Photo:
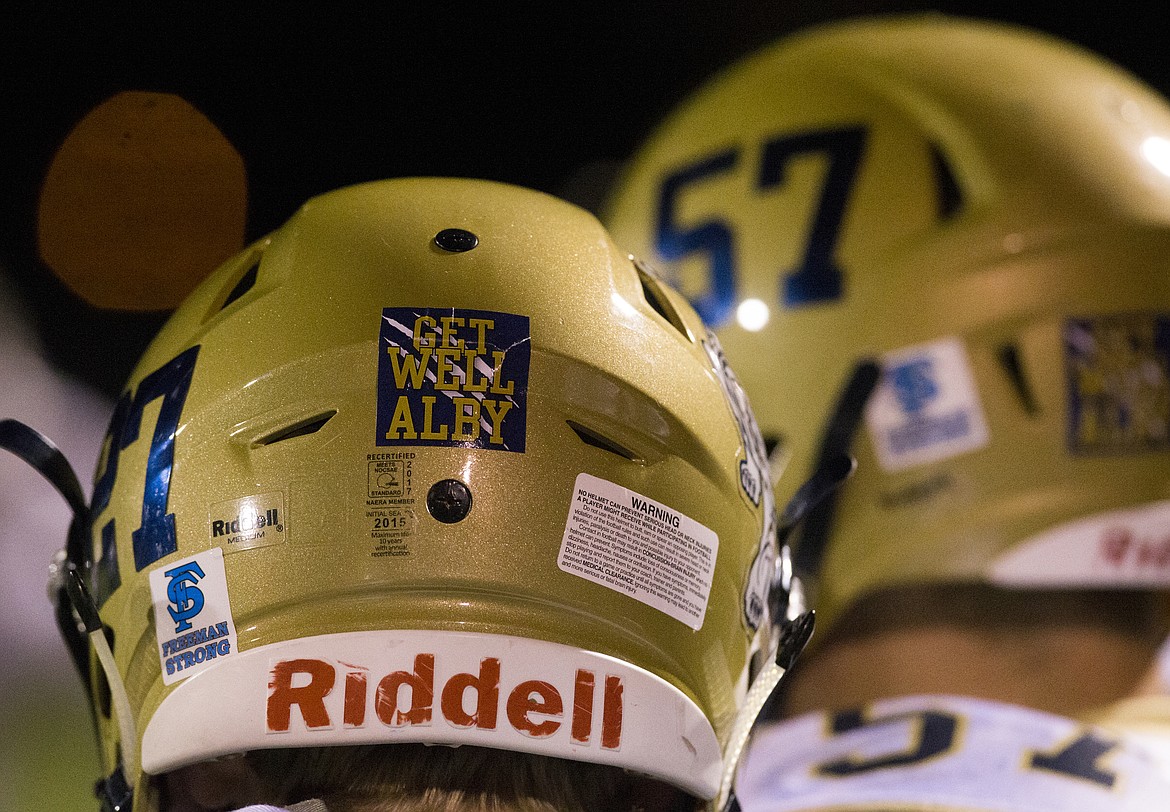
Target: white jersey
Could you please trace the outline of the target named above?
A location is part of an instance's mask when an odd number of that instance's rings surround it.
[[[1170,810],[1170,764],[1159,762],[1154,751],[1133,738],[1058,716],[1016,706],[969,698],[946,696],[912,696],[880,701],[858,711],[810,714],[779,723],[765,724],[756,731],[737,778],[736,793],[743,812],[840,812],[865,809],[869,812],[1103,812]]]

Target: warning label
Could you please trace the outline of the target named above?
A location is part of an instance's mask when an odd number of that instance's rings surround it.
[[[702,626],[708,601],[719,540],[715,532],[674,509],[608,481],[583,473],[578,475],[558,559],[560,569],[625,594],[661,611],[698,631]]]

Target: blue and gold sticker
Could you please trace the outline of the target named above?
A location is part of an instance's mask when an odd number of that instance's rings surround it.
[[[169,685],[205,670],[238,652],[237,638],[226,579],[223,549],[215,547],[192,556],[155,568],[149,575],[160,664],[164,684]]]
[[[1070,450],[1076,453],[1118,453],[1170,448],[1170,315],[1148,313],[1128,313],[1105,316],[1068,319],[1065,324],[1064,342],[1068,388],[1068,439]]]
[[[866,406],[865,419],[876,456],[883,470],[898,471],[941,462],[985,447],[991,438],[965,344],[958,337],[948,336],[924,343],[892,350],[881,355],[882,375]]]
[[[456,446],[524,452],[526,436],[526,400],[531,350],[528,316],[468,309],[384,308],[380,331],[378,371],[378,405],[376,441],[379,446]]]

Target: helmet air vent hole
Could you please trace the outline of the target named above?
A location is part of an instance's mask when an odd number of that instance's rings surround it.
[[[571,420],[566,423],[578,436],[584,443],[611,453],[633,462],[642,462],[641,458],[635,453],[616,442]]]
[[[297,422],[279,429],[253,442],[254,447],[269,445],[291,439],[315,433],[323,428],[325,424],[337,414],[336,409]]]
[[[661,316],[690,342],[694,343],[695,339],[665,293],[662,289],[662,284],[655,276],[641,261],[634,260],[634,264],[637,270],[644,297],[651,308]]]
[[[940,219],[947,220],[953,217],[963,206],[963,193],[946,157],[937,145],[932,144],[930,148],[935,184],[939,194],[938,209]]]
[[[220,308],[221,311],[239,299],[252,289],[256,283],[261,259],[261,255],[258,254],[241,277],[236,284],[228,294],[224,302]]]
[[[765,445],[765,452],[770,458],[779,446],[782,454],[785,443],[785,439],[782,435],[774,433],[765,433],[763,437]]]
[[[437,233],[434,239],[435,246],[449,253],[462,253],[474,249],[478,244],[478,237],[472,232],[458,228],[447,228]]]
[[[997,358],[1016,391],[1025,410],[1030,415],[1036,415],[1039,411],[1033,392],[1027,380],[1017,346],[1013,344],[1004,344],[997,351]]]

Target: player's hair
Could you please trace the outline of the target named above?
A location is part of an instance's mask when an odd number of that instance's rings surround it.
[[[962,693],[1068,715],[1090,714],[1134,692],[1149,689],[1167,629],[1166,595],[1144,590],[1010,589],[983,583],[935,583],[889,586],[858,598],[827,632],[812,659],[799,661],[769,710],[769,715],[789,716],[826,707],[838,709],[860,705],[881,697],[909,693]]]
[[[655,783],[613,767],[473,746],[454,748],[408,744],[253,751],[246,758],[285,804],[312,798],[323,800],[329,812],[625,812],[644,808],[638,798],[666,790]],[[695,803],[669,790],[668,810],[692,810]]]
[[[1033,589],[1010,589],[983,583],[924,583],[894,586],[874,591],[855,601],[832,630],[825,642],[856,639],[895,629],[945,625],[1003,632],[1034,630],[1056,625],[1077,625],[1099,628],[1147,642],[1153,651],[1162,643],[1168,631],[1167,602],[1165,593],[1139,590]]]

